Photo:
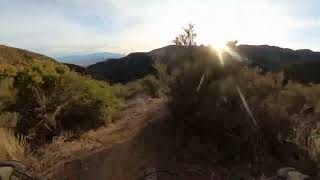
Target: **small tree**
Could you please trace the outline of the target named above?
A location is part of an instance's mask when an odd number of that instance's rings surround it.
[[[239,40],[235,40],[233,41],[228,41],[226,44],[227,47],[231,49],[235,49],[237,47],[238,41]]]
[[[177,36],[177,38],[176,36],[172,42],[174,45],[185,46],[195,46],[196,44],[195,39],[197,35],[195,32],[193,24],[188,24],[188,26],[183,28],[184,33]]]

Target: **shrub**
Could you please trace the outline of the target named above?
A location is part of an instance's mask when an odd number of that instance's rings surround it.
[[[210,70],[206,65],[198,64],[193,65],[187,65],[171,86],[171,111],[174,117],[175,125],[179,129],[183,131],[183,136],[187,139],[195,136],[199,136],[203,142],[207,142],[207,144],[212,144],[214,142],[219,151],[232,156],[238,153],[245,152],[252,152],[249,154],[253,154],[251,148],[256,140],[255,130],[250,123],[248,117],[236,90],[236,78],[222,71],[222,67],[216,66],[212,66]],[[234,146],[238,147],[236,152],[234,148]],[[246,96],[247,91],[244,91]]]
[[[143,91],[152,96],[153,97],[159,97],[160,95],[160,90],[161,86],[159,81],[156,77],[152,75],[149,75],[147,76],[141,80],[141,84],[143,88]]]
[[[222,162],[226,163],[228,160],[241,159],[248,161],[254,161],[259,153],[267,155],[272,154],[272,149],[283,143],[293,134],[297,133],[296,128],[305,131],[302,134],[313,137],[313,150],[318,148],[317,142],[313,135],[317,132],[316,127],[306,129],[302,128],[292,120],[292,116],[301,112],[305,106],[315,119],[318,119],[315,113],[319,107],[320,98],[319,93],[320,89],[317,85],[305,86],[291,82],[285,86],[284,82],[283,73],[275,74],[268,73],[263,75],[260,69],[250,69],[231,60],[227,60],[224,67],[218,64],[214,56],[210,62],[206,58],[202,59],[200,55],[199,58],[192,61],[188,61],[178,70],[175,79],[170,85],[170,107],[173,118],[173,123],[180,138],[185,143],[190,142],[190,139],[197,137],[208,151],[214,151]],[[258,127],[255,126],[249,115],[244,103],[247,103],[250,110],[257,121]],[[302,147],[310,147],[305,145],[300,140],[295,143],[301,149],[308,149]],[[241,90],[246,102],[242,101],[237,86]]]
[[[34,147],[50,141],[55,136],[66,130],[77,130],[77,132],[81,132],[85,130],[98,127],[102,125],[108,125],[112,120],[112,116],[120,107],[121,103],[121,99],[115,95],[116,89],[105,82],[98,81],[71,71],[65,66],[49,61],[40,61],[34,60],[34,62],[27,66],[16,67],[15,73],[5,73],[1,74],[2,80],[2,84],[7,81],[9,85],[5,86],[0,86],[1,89],[8,89],[7,93],[0,94],[0,102],[4,105],[0,106],[4,111],[1,116],[9,115],[11,113],[18,113],[20,118],[17,122],[16,130],[27,137]],[[14,89],[14,91],[8,90]]]
[[[139,95],[145,95],[157,98],[158,96],[159,98],[162,93],[162,86],[160,80],[158,79],[153,75],[149,75],[143,78],[132,82],[130,82],[124,85],[117,85],[113,86],[115,92],[118,97],[123,97],[121,98],[129,99],[135,97]]]
[[[0,111],[4,109],[14,102],[16,98],[16,91],[13,87],[13,79],[11,78],[5,78],[1,79],[0,77]]]
[[[168,86],[171,80],[169,75],[168,74],[168,70],[167,65],[160,60],[155,60],[153,66],[155,70],[156,68],[157,74],[157,75],[160,87],[159,89],[160,93],[159,91],[160,94],[165,94],[165,95],[169,93],[169,88]]]
[[[65,130],[73,130],[78,129],[85,130],[98,127],[105,124],[106,125],[110,123],[113,113],[118,110],[121,101],[113,95],[112,88],[107,83],[97,81],[80,76],[73,72],[69,72],[69,73],[62,75],[57,79],[53,81],[49,78],[44,81],[45,86],[43,87],[35,85],[31,88],[25,87],[19,90],[20,94],[16,108],[23,117],[23,120],[18,123],[18,131],[29,136],[29,138],[42,142],[46,142],[54,136]],[[30,94],[27,96],[24,94]],[[47,89],[50,85],[51,87]]]

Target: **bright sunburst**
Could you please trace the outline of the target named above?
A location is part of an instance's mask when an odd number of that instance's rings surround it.
[[[216,42],[211,42],[210,45],[216,49],[218,50],[222,50],[226,48],[226,43],[228,42],[224,41],[214,41]]]
[[[222,66],[224,65],[224,61],[223,56],[222,54],[228,49],[226,45],[226,42],[224,41],[217,41],[213,43],[210,43],[210,46],[217,52],[219,60]]]

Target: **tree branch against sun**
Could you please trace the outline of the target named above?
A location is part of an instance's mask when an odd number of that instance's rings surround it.
[[[177,36],[176,36],[172,42],[174,45],[187,46],[196,46],[195,37],[196,39],[197,35],[195,32],[194,28],[194,24],[188,24],[188,26],[183,28],[184,33]]]
[[[237,46],[238,41],[236,40],[232,41],[228,41],[225,35],[224,39],[220,36],[216,38],[214,37],[209,37],[205,40],[201,42],[208,42],[207,45],[208,45],[214,49],[218,56],[221,64],[223,67],[224,63],[223,53],[227,53],[233,56],[239,56],[235,50]],[[172,41],[173,44],[179,46],[197,46],[197,42],[196,44],[195,39],[197,37],[197,33],[195,33],[194,24],[188,24],[188,26],[187,27],[183,27],[183,33],[175,37]]]

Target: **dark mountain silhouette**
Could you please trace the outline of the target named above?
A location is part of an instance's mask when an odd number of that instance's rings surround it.
[[[240,45],[237,50],[241,55],[246,57],[251,60],[251,66],[257,66],[261,68],[265,71],[270,71],[275,72],[284,71],[286,78],[304,83],[320,83],[320,53],[312,51],[307,49],[295,50],[265,45],[258,46],[248,45]]]
[[[153,60],[152,56],[147,53],[132,53],[127,56],[119,59],[110,59],[106,61],[97,63],[93,65],[88,66],[87,69],[91,71],[99,74],[103,76],[105,80],[110,81],[116,83],[124,83],[141,78],[143,78],[145,75],[150,74],[155,72],[152,66],[153,62]]]
[[[237,47],[237,51],[243,56],[251,60],[253,64],[254,64],[268,71],[278,71],[282,69],[287,68],[293,64],[309,63],[314,62],[312,63],[320,62],[320,52],[314,52],[310,50],[294,50],[286,48],[282,48],[273,46],[263,45],[259,46],[247,45],[241,45]]]
[[[153,50],[147,53],[156,59],[157,58],[164,60],[167,62],[170,62],[178,60],[176,59],[183,56],[187,54],[190,50],[191,49],[198,49],[203,47],[197,46],[188,47],[190,46],[183,46],[171,45],[165,47]]]
[[[180,59],[190,53],[190,50],[198,49],[202,49],[204,47],[196,46],[189,47],[185,46],[181,46],[172,45],[153,50],[149,52],[144,52],[132,53],[125,57],[118,59],[110,59],[106,61],[97,63],[89,66],[86,68],[101,75],[106,79],[104,80],[110,81],[114,83],[125,83],[142,78],[147,75],[156,73],[154,67],[153,69],[153,64],[155,60],[161,60],[170,67],[173,67],[181,64]]]
[[[103,76],[101,76],[101,75],[90,70],[82,66],[76,65],[75,64],[63,63],[67,66],[72,70],[82,75],[89,76],[90,76],[94,79],[99,80],[104,80]]]
[[[288,79],[292,79],[303,83],[320,83],[320,63],[319,61],[315,61],[313,62],[309,62],[292,64],[288,65],[283,68],[286,75],[287,75]]]
[[[252,45],[239,45],[235,50],[245,59],[249,60],[251,66],[257,66],[261,68],[265,71],[277,72],[283,70],[285,71],[288,78],[304,82],[312,82],[316,83],[320,82],[320,77],[316,76],[318,69],[320,74],[320,53],[309,50],[293,50],[291,49],[265,45],[258,46]],[[160,59],[169,66],[175,66],[181,64],[179,61],[183,60],[183,57],[192,50],[197,49],[210,49],[205,46],[194,46],[190,47],[184,46],[176,46],[172,45],[144,53],[133,53],[123,58],[110,60],[91,65],[87,69],[102,75],[107,80],[109,80],[115,83],[124,83],[141,78],[146,75],[154,73],[155,71],[152,66],[154,60]]]
[[[237,47],[238,52],[249,59],[263,61],[267,61],[271,63],[283,64],[307,62],[316,61],[320,60],[320,53],[318,52],[314,52],[310,50],[294,50],[286,48],[282,48],[274,46],[262,45],[258,46],[250,45],[241,45]]]

